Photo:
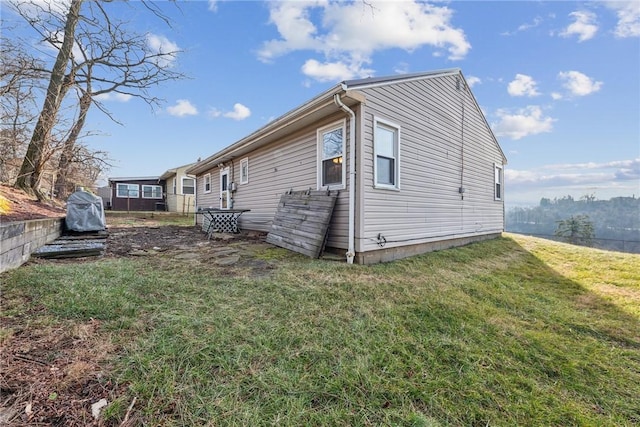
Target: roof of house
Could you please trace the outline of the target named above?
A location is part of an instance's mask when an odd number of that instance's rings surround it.
[[[176,175],[178,170],[183,168],[187,168],[192,166],[196,164],[196,162],[195,162],[169,169],[162,174],[159,178],[160,180],[164,179],[165,180],[169,178],[174,175]]]
[[[440,76],[460,74],[462,69],[456,68],[447,69],[437,70],[407,74],[401,74],[389,76],[377,77],[371,77],[360,79],[356,79],[344,81],[341,84],[347,88],[360,89],[367,87],[371,87],[384,85],[399,82],[405,82],[415,80],[419,80],[427,78],[440,77]]]
[[[132,181],[153,180],[158,180],[161,178],[158,176],[145,176],[143,177],[112,177],[108,178],[109,183],[110,182],[115,182]]]
[[[186,172],[190,174],[197,174],[207,171],[213,167],[233,160],[255,149],[268,144],[285,135],[300,129],[329,114],[341,110],[334,102],[334,95],[340,94],[342,102],[349,107],[365,101],[364,95],[356,90],[404,82],[453,75],[458,75],[465,80],[460,68],[451,68],[417,73],[349,80],[344,81],[332,87],[298,107],[280,116],[254,132],[190,167]],[[492,136],[502,153],[502,151],[493,132]],[[477,102],[470,91],[473,100],[479,109]],[[503,159],[507,162],[503,152]],[[466,80],[464,86],[468,87]],[[490,129],[488,122],[486,126]]]

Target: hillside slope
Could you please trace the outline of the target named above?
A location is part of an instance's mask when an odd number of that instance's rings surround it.
[[[106,418],[94,423],[106,426],[159,425],[374,425],[455,426],[633,426],[640,422],[640,255],[609,252],[515,235],[373,266],[362,266],[308,258],[258,242],[238,244],[232,248],[239,261],[233,266],[215,264],[215,256],[205,259],[183,258],[181,250],[197,250],[210,241],[194,236],[193,245],[154,252],[145,256],[114,255],[98,261],[40,261],[0,275],[0,291],[4,299],[0,316],[1,336],[0,381],[8,394],[2,401],[22,415],[27,404],[40,423],[83,427],[91,422],[90,404],[107,397]],[[26,348],[45,364],[24,358]]]
[[[56,217],[61,217],[65,216],[66,212],[62,203],[56,201],[42,202],[38,201],[36,197],[28,195],[21,190],[0,183],[0,222],[25,220]]]

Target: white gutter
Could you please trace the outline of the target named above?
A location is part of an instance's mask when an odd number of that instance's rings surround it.
[[[349,134],[349,142],[350,146],[349,155],[349,194],[348,237],[348,250],[346,254],[347,262],[348,264],[352,264],[355,256],[354,239],[355,241],[355,179],[356,175],[355,168],[355,153],[356,149],[355,144],[355,122],[356,120],[355,113],[342,102],[339,94],[334,94],[334,103],[346,113],[350,115]]]

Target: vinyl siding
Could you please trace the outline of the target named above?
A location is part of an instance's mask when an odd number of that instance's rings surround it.
[[[193,213],[195,206],[195,195],[192,194],[184,195],[182,185],[182,178],[193,178],[193,175],[187,175],[185,171],[191,165],[187,165],[176,169],[176,174],[169,176],[166,180],[166,194],[165,192],[166,200],[167,210],[171,212],[177,212],[182,214]],[[176,194],[173,193],[173,180],[176,179]]]
[[[456,75],[363,89],[367,100],[363,119],[362,174],[364,194],[362,199],[364,216],[359,245],[362,251],[380,249],[376,241],[379,234],[386,239],[386,248],[432,241],[494,233],[503,231],[503,202],[494,200],[494,163],[502,164],[502,154],[468,90],[456,91]],[[400,191],[374,189],[374,165],[373,130],[374,117],[400,124]],[[460,185],[466,188],[463,199],[458,191]]]
[[[289,136],[277,142],[243,155],[233,162],[233,173],[230,169],[230,181],[236,182],[237,190],[233,195],[233,209],[251,209],[239,218],[239,227],[248,230],[269,231],[273,219],[282,194],[290,190],[297,191],[317,188],[317,142],[316,135],[317,129],[337,121],[344,119],[344,114],[340,113],[327,118],[313,126]],[[329,230],[328,246],[338,248],[347,248],[348,224],[348,193],[345,189],[340,191]],[[198,207],[219,207],[220,172],[217,167],[198,175],[197,180]],[[244,158],[249,158],[249,175],[247,184],[240,184],[240,161]],[[205,173],[211,173],[212,193],[204,193],[204,177]],[[348,138],[349,123],[347,119],[345,138]],[[348,187],[348,163],[346,183]],[[345,162],[348,158],[348,153],[345,153]],[[347,140],[347,151],[349,145]]]

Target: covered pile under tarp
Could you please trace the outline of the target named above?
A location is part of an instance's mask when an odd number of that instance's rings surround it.
[[[102,198],[85,191],[80,190],[75,192],[70,195],[67,201],[67,213],[65,223],[68,230],[80,232],[95,231],[100,231],[106,229],[106,220],[104,212]]]

